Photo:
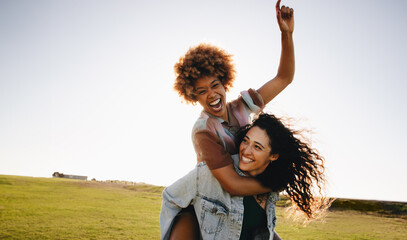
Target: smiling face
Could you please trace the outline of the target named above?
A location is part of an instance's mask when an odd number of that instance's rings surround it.
[[[210,76],[200,78],[196,81],[194,90],[198,101],[205,111],[214,116],[219,117],[226,121],[227,121],[226,98],[226,92],[224,87],[221,82],[217,77]]]
[[[239,168],[246,173],[251,176],[255,176],[261,173],[266,169],[270,162],[278,159],[278,154],[271,154],[270,140],[268,136],[266,131],[256,126],[254,126],[247,132],[240,145],[239,150],[239,158],[240,156]]]

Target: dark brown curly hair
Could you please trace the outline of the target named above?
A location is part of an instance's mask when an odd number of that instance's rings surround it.
[[[174,88],[178,93],[188,103],[194,103],[197,101],[194,89],[196,81],[202,77],[213,76],[217,77],[222,83],[226,91],[231,87],[235,77],[235,72],[234,65],[232,61],[232,55],[229,54],[224,50],[209,44],[202,43],[189,49],[185,55],[181,57],[174,67],[174,70],[176,77]]]
[[[284,125],[282,121],[273,115],[262,113],[258,117],[252,124],[242,128],[237,135],[236,140],[236,146],[239,146],[244,137],[251,127],[256,126],[266,131],[270,140],[271,154],[279,154],[279,158],[268,165],[264,172],[256,176],[256,179],[260,181],[264,186],[268,187],[277,192],[281,191],[285,191],[292,203],[300,210],[305,213],[308,219],[314,218],[315,212],[322,213],[329,205],[329,199],[324,197],[325,193],[324,158],[320,155],[306,143],[299,139],[300,131],[292,130]],[[320,197],[314,195],[319,193]]]

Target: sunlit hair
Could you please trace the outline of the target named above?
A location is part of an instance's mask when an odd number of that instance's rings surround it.
[[[174,67],[174,70],[176,77],[174,88],[178,93],[188,103],[195,103],[197,100],[194,90],[195,84],[199,78],[211,76],[217,77],[223,85],[226,91],[231,87],[235,77],[234,65],[232,62],[232,55],[229,54],[224,50],[212,45],[202,43],[189,49],[185,55],[181,57]]]
[[[313,149],[306,143],[300,139],[300,132],[292,130],[284,125],[282,121],[273,115],[262,113],[258,117],[252,124],[241,129],[237,135],[236,140],[236,146],[239,146],[245,135],[252,127],[256,126],[266,131],[270,141],[271,150],[270,154],[279,154],[279,158],[268,165],[264,172],[255,177],[265,186],[277,192],[285,191],[296,210],[300,210],[306,215],[307,219],[315,218],[317,212],[320,213],[329,206],[329,199],[324,197],[325,193],[324,159]]]

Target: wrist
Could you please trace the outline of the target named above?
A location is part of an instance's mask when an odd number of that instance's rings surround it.
[[[281,34],[282,38],[292,38],[293,34],[293,32],[287,31],[282,31]]]

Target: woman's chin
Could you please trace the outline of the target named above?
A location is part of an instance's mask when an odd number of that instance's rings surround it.
[[[240,170],[248,175],[251,175],[249,173],[250,169],[246,166],[244,165],[246,164],[239,164],[239,168]]]

